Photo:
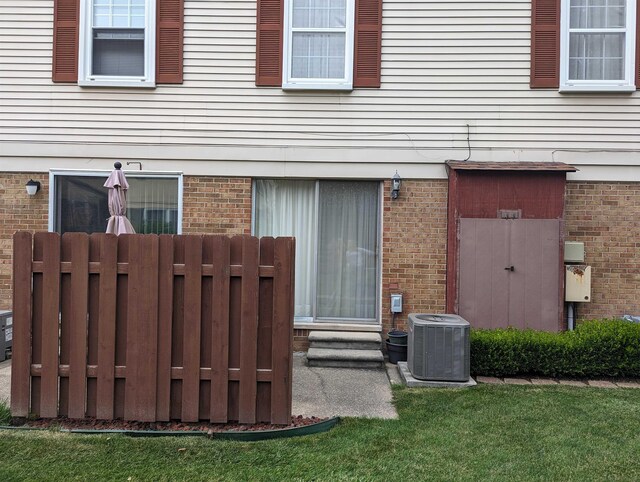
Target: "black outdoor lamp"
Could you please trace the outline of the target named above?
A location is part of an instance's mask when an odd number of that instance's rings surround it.
[[[391,198],[393,199],[397,199],[399,195],[399,191],[401,186],[402,180],[397,171],[397,169],[394,175],[391,180]]]
[[[26,184],[26,189],[27,193],[29,196],[33,196],[39,191],[41,187],[41,183],[39,181],[35,181],[31,178]]]

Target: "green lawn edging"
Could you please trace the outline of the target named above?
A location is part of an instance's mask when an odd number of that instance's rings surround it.
[[[317,423],[301,426],[267,430],[259,430],[208,432],[201,430],[138,430],[116,429],[58,429],[59,432],[83,435],[94,435],[117,434],[132,437],[177,437],[194,436],[207,437],[215,439],[241,441],[246,442],[295,437],[320,433],[328,431],[340,422],[340,417],[334,417]],[[43,431],[49,429],[37,427],[21,426],[0,425],[0,430],[30,430]]]
[[[613,377],[630,378],[640,378],[640,324],[619,320],[594,320],[580,323],[576,330],[557,333],[518,329],[471,330],[471,374],[476,375],[501,377],[508,376],[531,375],[561,378]]]

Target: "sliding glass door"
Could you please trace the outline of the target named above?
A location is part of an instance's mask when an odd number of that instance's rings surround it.
[[[255,200],[254,231],[257,236],[296,236],[296,264],[295,317],[299,320],[376,322],[379,238],[379,182],[338,181],[259,180],[255,184]]]

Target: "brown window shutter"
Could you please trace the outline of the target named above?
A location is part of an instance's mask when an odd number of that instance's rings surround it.
[[[353,83],[354,87],[380,87],[381,81],[381,48],[382,26],[382,0],[356,0],[355,9],[355,15],[354,79]]]
[[[282,86],[283,20],[284,3],[283,0],[258,0],[257,5],[257,17],[256,58],[256,86]]]
[[[560,10],[560,0],[532,0],[531,36],[531,69],[530,88],[559,88],[559,82]]]
[[[183,47],[184,25],[184,0],[157,0],[156,8],[157,12],[156,65],[156,83],[175,84],[181,84],[183,81]]]
[[[77,82],[78,76],[78,69],[79,19],[79,0],[54,0],[54,20],[52,72],[52,78],[53,82]]]

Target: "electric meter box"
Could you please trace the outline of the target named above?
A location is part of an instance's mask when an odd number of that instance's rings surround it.
[[[391,294],[391,304],[390,302],[391,313],[401,313],[402,311],[402,294]]]
[[[565,301],[570,302],[591,302],[591,266],[581,265],[568,265],[564,268],[566,269],[565,284]]]
[[[582,242],[567,241],[564,245],[564,262],[577,264],[578,263],[584,263],[585,258],[585,254],[584,243]]]

